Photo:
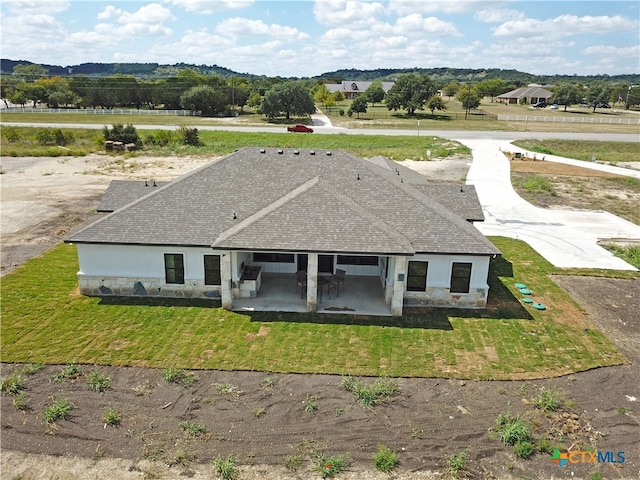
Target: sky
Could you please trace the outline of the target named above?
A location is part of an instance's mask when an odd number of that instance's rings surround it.
[[[310,77],[341,69],[418,68],[448,67],[481,69],[486,68],[513,69],[539,75],[567,74],[587,75],[640,73],[640,1],[626,1],[413,0],[361,1],[355,0],[175,0],[137,1],[1,0],[0,5],[0,57],[15,60],[26,60],[36,63],[66,66],[88,62],[156,62],[161,64],[188,63],[199,65],[217,65],[241,73],[287,77]]]

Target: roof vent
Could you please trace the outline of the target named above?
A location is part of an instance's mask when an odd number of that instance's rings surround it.
[[[148,187],[149,185],[147,179],[146,181],[145,179],[145,185],[143,186]]]
[[[263,154],[267,151],[263,148],[261,148],[260,151],[261,154]]]
[[[327,151],[326,154],[327,156],[331,156],[332,154],[332,152],[331,151]]]
[[[236,220],[237,218],[237,216],[235,212],[233,214],[233,219]]]
[[[279,154],[283,154],[283,150],[282,149],[278,149],[277,153]]]
[[[463,186],[460,186],[460,191],[461,193],[464,192]]]
[[[315,155],[315,151],[313,150],[311,150],[310,153],[310,155]]]
[[[294,155],[299,155],[300,151],[299,153],[299,150],[294,150]]]
[[[357,176],[357,180],[360,180],[360,176],[358,172]]]

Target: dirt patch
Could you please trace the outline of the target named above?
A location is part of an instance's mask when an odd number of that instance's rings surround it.
[[[637,207],[640,203],[640,180],[581,167],[527,158],[511,160],[511,176],[514,189],[522,198],[539,207],[557,209],[602,210],[612,213],[636,224],[640,224],[640,211]],[[544,178],[544,182],[531,183],[533,179]]]
[[[447,457],[465,450],[469,451],[468,473],[470,478],[589,478],[596,469],[605,478],[639,478],[640,454],[637,440],[640,429],[640,370],[637,365],[640,358],[640,280],[621,280],[585,277],[556,277],[556,281],[585,309],[590,320],[610,337],[628,357],[631,363],[542,381],[485,382],[432,379],[399,379],[399,394],[373,409],[362,408],[353,395],[340,388],[340,377],[325,375],[286,375],[257,372],[196,371],[197,381],[188,386],[166,382],[160,370],[149,369],[84,366],[84,377],[57,383],[51,380],[63,367],[50,365],[31,375],[25,375],[27,409],[16,410],[13,396],[3,393],[0,445],[3,478],[46,479],[211,478],[214,474],[211,459],[230,454],[237,456],[241,478],[297,479],[320,478],[313,470],[314,454],[348,454],[353,464],[337,478],[362,480],[390,478],[374,470],[371,457],[380,443],[398,452],[400,460],[398,479],[446,478]],[[156,159],[135,158],[136,168],[119,171],[112,165],[108,176],[94,172],[105,159],[99,156],[60,163],[57,159],[3,159],[2,194],[3,210],[26,214],[23,202],[33,201],[32,206],[55,214],[37,217],[16,229],[2,228],[2,272],[59,242],[64,233],[92,220],[99,197],[112,178],[124,178],[168,180],[203,163],[208,159]],[[545,438],[563,449],[625,452],[625,463],[580,463],[558,468],[547,453],[539,453],[526,460],[518,459],[511,450],[489,434],[499,413],[521,415],[531,426],[537,439]],[[42,416],[47,404],[64,397],[74,405],[69,418],[49,427]],[[447,174],[438,173],[435,177],[453,182],[467,174],[465,161],[417,162],[422,169],[451,167]],[[550,415],[542,414],[531,402],[545,389],[559,393],[562,408]],[[88,389],[88,376],[93,369],[110,377],[112,386],[102,394]],[[103,413],[110,406],[123,415],[119,426],[104,426]],[[182,421],[206,426],[206,432],[192,438],[179,426]],[[286,470],[285,463],[298,457],[300,464],[296,471]],[[3,365],[3,378],[23,366]],[[317,409],[306,411],[310,396],[316,397]],[[497,353],[486,349],[473,355],[493,356]],[[267,328],[256,335],[269,335]],[[72,163],[76,168],[64,171]]]

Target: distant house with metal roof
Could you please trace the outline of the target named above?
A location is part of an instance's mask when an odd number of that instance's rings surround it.
[[[96,296],[138,296],[219,299],[224,309],[363,313],[400,316],[404,305],[416,305],[485,308],[489,289],[487,282],[490,259],[501,253],[472,223],[485,219],[473,185],[429,183],[423,175],[382,157],[366,160],[341,151],[244,148],[163,185],[137,181],[132,183],[129,195],[124,181],[113,183],[105,198],[126,197],[126,206],[115,200],[102,203],[103,210],[113,212],[64,240],[77,246],[79,269],[77,276],[81,293]],[[337,273],[342,275],[342,289],[334,282]],[[367,309],[378,304],[375,313]]]
[[[333,93],[339,91],[343,94],[346,99],[352,99],[359,94],[364,92],[375,82],[369,81],[343,81],[339,84],[325,84],[330,93]],[[386,94],[396,82],[381,82],[381,86]]]
[[[527,87],[522,87],[503,94],[498,96],[498,99],[508,104],[515,104],[521,102],[531,104],[535,104],[541,102],[541,101],[548,102],[553,93],[539,85],[531,85]]]

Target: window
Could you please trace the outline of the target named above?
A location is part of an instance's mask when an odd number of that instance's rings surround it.
[[[253,253],[253,262],[261,262],[284,263],[294,263],[294,254],[272,253]]]
[[[378,257],[374,256],[355,256],[337,255],[337,263],[344,265],[361,265],[378,266]]]
[[[164,254],[165,266],[165,276],[167,284],[184,284],[184,263],[182,254]]]
[[[451,293],[468,293],[469,291],[471,272],[472,264],[468,263],[454,262],[452,268],[450,290]]]
[[[407,286],[407,291],[419,291],[424,292],[426,289],[426,281],[428,269],[428,262],[410,261],[408,265]]]
[[[220,264],[220,255],[204,255],[204,271],[205,285],[221,285]]]

